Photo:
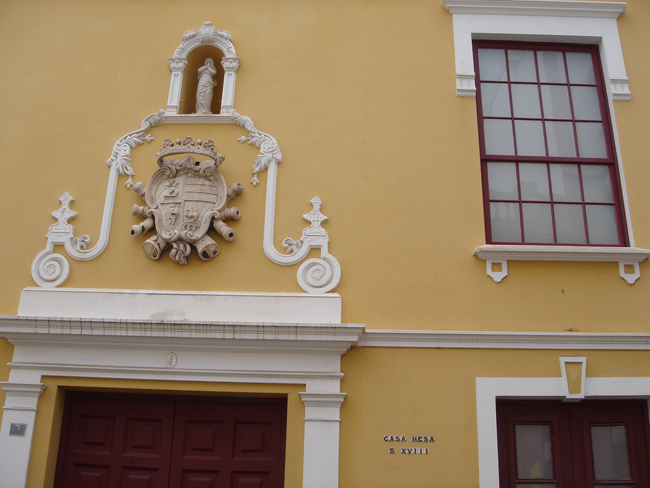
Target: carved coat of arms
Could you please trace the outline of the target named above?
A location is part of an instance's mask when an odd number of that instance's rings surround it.
[[[182,141],[178,140],[174,143],[167,138],[158,157],[159,168],[151,177],[145,189],[140,181],[133,188],[145,200],[146,206],[134,205],[132,213],[146,219],[131,228],[131,235],[135,237],[150,230],[155,225],[156,235],[147,239],[143,246],[146,255],[155,260],[160,258],[167,248],[171,246],[170,258],[178,264],[187,265],[187,259],[193,245],[202,260],[210,260],[217,256],[220,250],[218,244],[207,232],[212,228],[227,241],[235,240],[235,231],[223,222],[230,220],[239,220],[241,213],[236,207],[229,208],[225,206],[244,189],[239,182],[228,187],[224,177],[217,169],[226,158],[216,153],[213,141],[209,140],[204,143],[200,140],[194,141],[189,137]],[[173,155],[186,155],[182,160],[165,158]],[[195,158],[206,155],[209,159],[200,162]]]

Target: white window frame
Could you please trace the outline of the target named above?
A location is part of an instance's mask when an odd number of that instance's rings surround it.
[[[475,75],[472,46],[473,40],[508,40],[528,42],[546,42],[594,44],[599,46],[621,187],[621,197],[629,247],[579,246],[481,245],[473,252],[478,258],[486,261],[487,273],[496,283],[508,276],[508,261],[618,262],[619,276],[632,285],[640,276],[639,263],[650,257],[650,250],[635,247],[629,211],[629,206],[613,107],[613,101],[629,101],[631,97],[616,19],[625,11],[626,3],[564,0],[442,0],[442,6],[453,15],[453,22],[457,97],[476,97]]]

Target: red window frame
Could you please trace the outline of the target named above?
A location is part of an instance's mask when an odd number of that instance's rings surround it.
[[[509,42],[475,41],[473,45],[474,63],[476,68],[477,106],[484,207],[484,218],[486,233],[486,243],[491,244],[512,244],[577,246],[582,245],[597,246],[602,245],[624,247],[629,246],[629,242],[622,202],[622,193],[613,134],[600,59],[597,46]],[[559,119],[545,116],[542,100],[541,86],[566,86],[571,101],[571,87],[587,86],[583,84],[570,82],[568,75],[564,83],[554,83],[540,80],[538,64],[535,62],[537,81],[533,82],[513,81],[507,68],[505,81],[483,80],[486,82],[507,85],[509,95],[513,85],[537,85],[539,95],[540,117],[515,117],[511,95],[509,99],[509,116],[484,116],[478,49],[491,49],[504,50],[506,54],[505,59],[508,64],[507,50],[552,51],[566,53],[589,53],[592,59],[595,77],[595,84],[588,84],[596,87],[601,118],[598,122],[602,121],[607,157],[580,157],[579,153],[576,123],[587,122],[587,120],[577,118],[570,104],[571,119]],[[582,172],[586,166],[599,166],[608,168],[611,183],[612,203],[602,204],[612,207],[616,222],[617,243],[597,243],[590,239],[586,206],[601,205],[585,199]],[[549,156],[547,130],[544,130],[544,144],[545,156],[517,155],[517,141],[515,133],[515,121],[540,121],[543,125],[548,122],[569,122],[573,124],[575,156]],[[488,163],[514,163],[518,182],[518,198],[505,200],[490,199],[488,175]],[[555,164],[566,164],[577,165],[580,182],[581,201],[570,201],[554,200],[551,181],[551,167]],[[525,232],[523,205],[529,203],[550,205],[551,224],[553,236],[552,242],[538,242],[526,239]],[[512,241],[494,239],[492,234],[491,203],[503,203],[518,205],[520,239]],[[546,165],[549,199],[544,201],[522,199],[519,167],[523,163],[542,163]],[[557,221],[555,213],[555,204],[561,204],[582,207],[582,216],[585,229],[585,242],[563,242],[558,239]],[[485,120],[510,120],[513,133],[514,155],[496,155],[487,153],[484,125]],[[564,66],[568,73],[566,54],[563,54]]]
[[[632,488],[644,488],[650,485],[650,427],[648,421],[648,406],[646,401],[627,400],[623,401],[582,401],[578,403],[565,403],[557,401],[498,400],[497,405],[497,427],[500,487],[504,488],[549,486],[556,488],[576,488],[618,486],[623,485]],[[546,424],[551,427],[552,456],[554,468],[554,478],[536,479],[517,478],[515,426],[523,424],[532,425]],[[627,444],[630,472],[630,480],[595,480],[591,447],[590,426],[614,426],[626,426]]]

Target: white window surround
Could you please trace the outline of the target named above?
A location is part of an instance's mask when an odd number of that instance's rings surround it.
[[[340,295],[320,294],[169,292],[125,290],[34,289],[23,290],[18,316],[0,317],[0,332],[14,347],[9,381],[1,383],[6,396],[0,436],[0,470],[3,474],[2,488],[25,488],[33,439],[33,428],[44,376],[53,376],[97,379],[101,378],[232,383],[305,385],[300,395],[305,406],[303,488],[336,488],[338,484],[340,407],[346,396],[340,390],[341,373],[340,358],[358,340],[364,329],[363,325],[340,323]],[[27,424],[26,435],[21,438],[9,435],[11,423]],[[98,318],[107,310],[112,310],[110,318]]]
[[[504,40],[598,44],[609,94],[615,100],[627,100],[631,97],[616,20],[625,10],[626,2],[569,1],[553,0],[443,0],[442,6],[453,15],[457,96],[475,97],[476,92],[472,45],[473,39]]]
[[[477,377],[476,383],[479,477],[479,488],[499,488],[499,479],[496,404],[497,399],[567,400],[566,379],[562,377],[542,378],[491,378]],[[645,399],[650,403],[650,377],[604,377],[592,378],[586,377],[583,386],[585,399],[607,399],[611,400],[636,399]]]
[[[619,276],[632,285],[640,276],[639,263],[650,257],[650,250],[635,248],[628,208],[629,208],[612,100],[630,100],[630,93],[616,19],[625,11],[626,2],[569,1],[559,0],[443,0],[442,6],[453,15],[454,42],[457,86],[457,96],[475,97],[476,93],[472,43],[476,39],[598,44],[603,67],[615,144],[627,232],[630,243],[630,248],[615,247],[498,245],[485,245],[475,248],[474,255],[486,261],[487,274],[497,283],[503,280],[508,274],[507,261],[617,262],[619,266]]]

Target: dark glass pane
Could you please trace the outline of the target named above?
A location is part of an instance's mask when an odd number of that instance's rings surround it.
[[[554,474],[551,437],[551,426],[548,424],[530,425],[524,424],[515,425],[516,450],[517,464],[517,479],[554,479]]]
[[[496,162],[494,163],[488,163],[487,167],[488,171],[488,178],[489,198],[492,200],[519,200],[517,180],[516,167],[516,163],[502,163]]]
[[[539,77],[541,82],[560,83],[566,83],[566,76],[562,52],[552,51],[538,51],[537,55],[539,71]]]
[[[519,205],[515,203],[491,202],[490,207],[492,239],[495,242],[521,242],[521,230]]]
[[[534,51],[530,50],[508,50],[508,58],[511,81],[528,82],[533,82],[537,81],[537,77],[535,67]]]
[[[507,76],[505,56],[505,51],[502,49],[478,49],[479,69],[480,79],[483,81],[507,81]]]
[[[483,116],[488,117],[511,117],[508,85],[503,83],[481,83],[481,93]]]
[[[594,470],[594,479],[598,481],[605,480],[630,480],[630,469],[627,444],[627,435],[625,426],[621,425],[616,426],[592,425],[590,429],[591,431],[592,451]]]

